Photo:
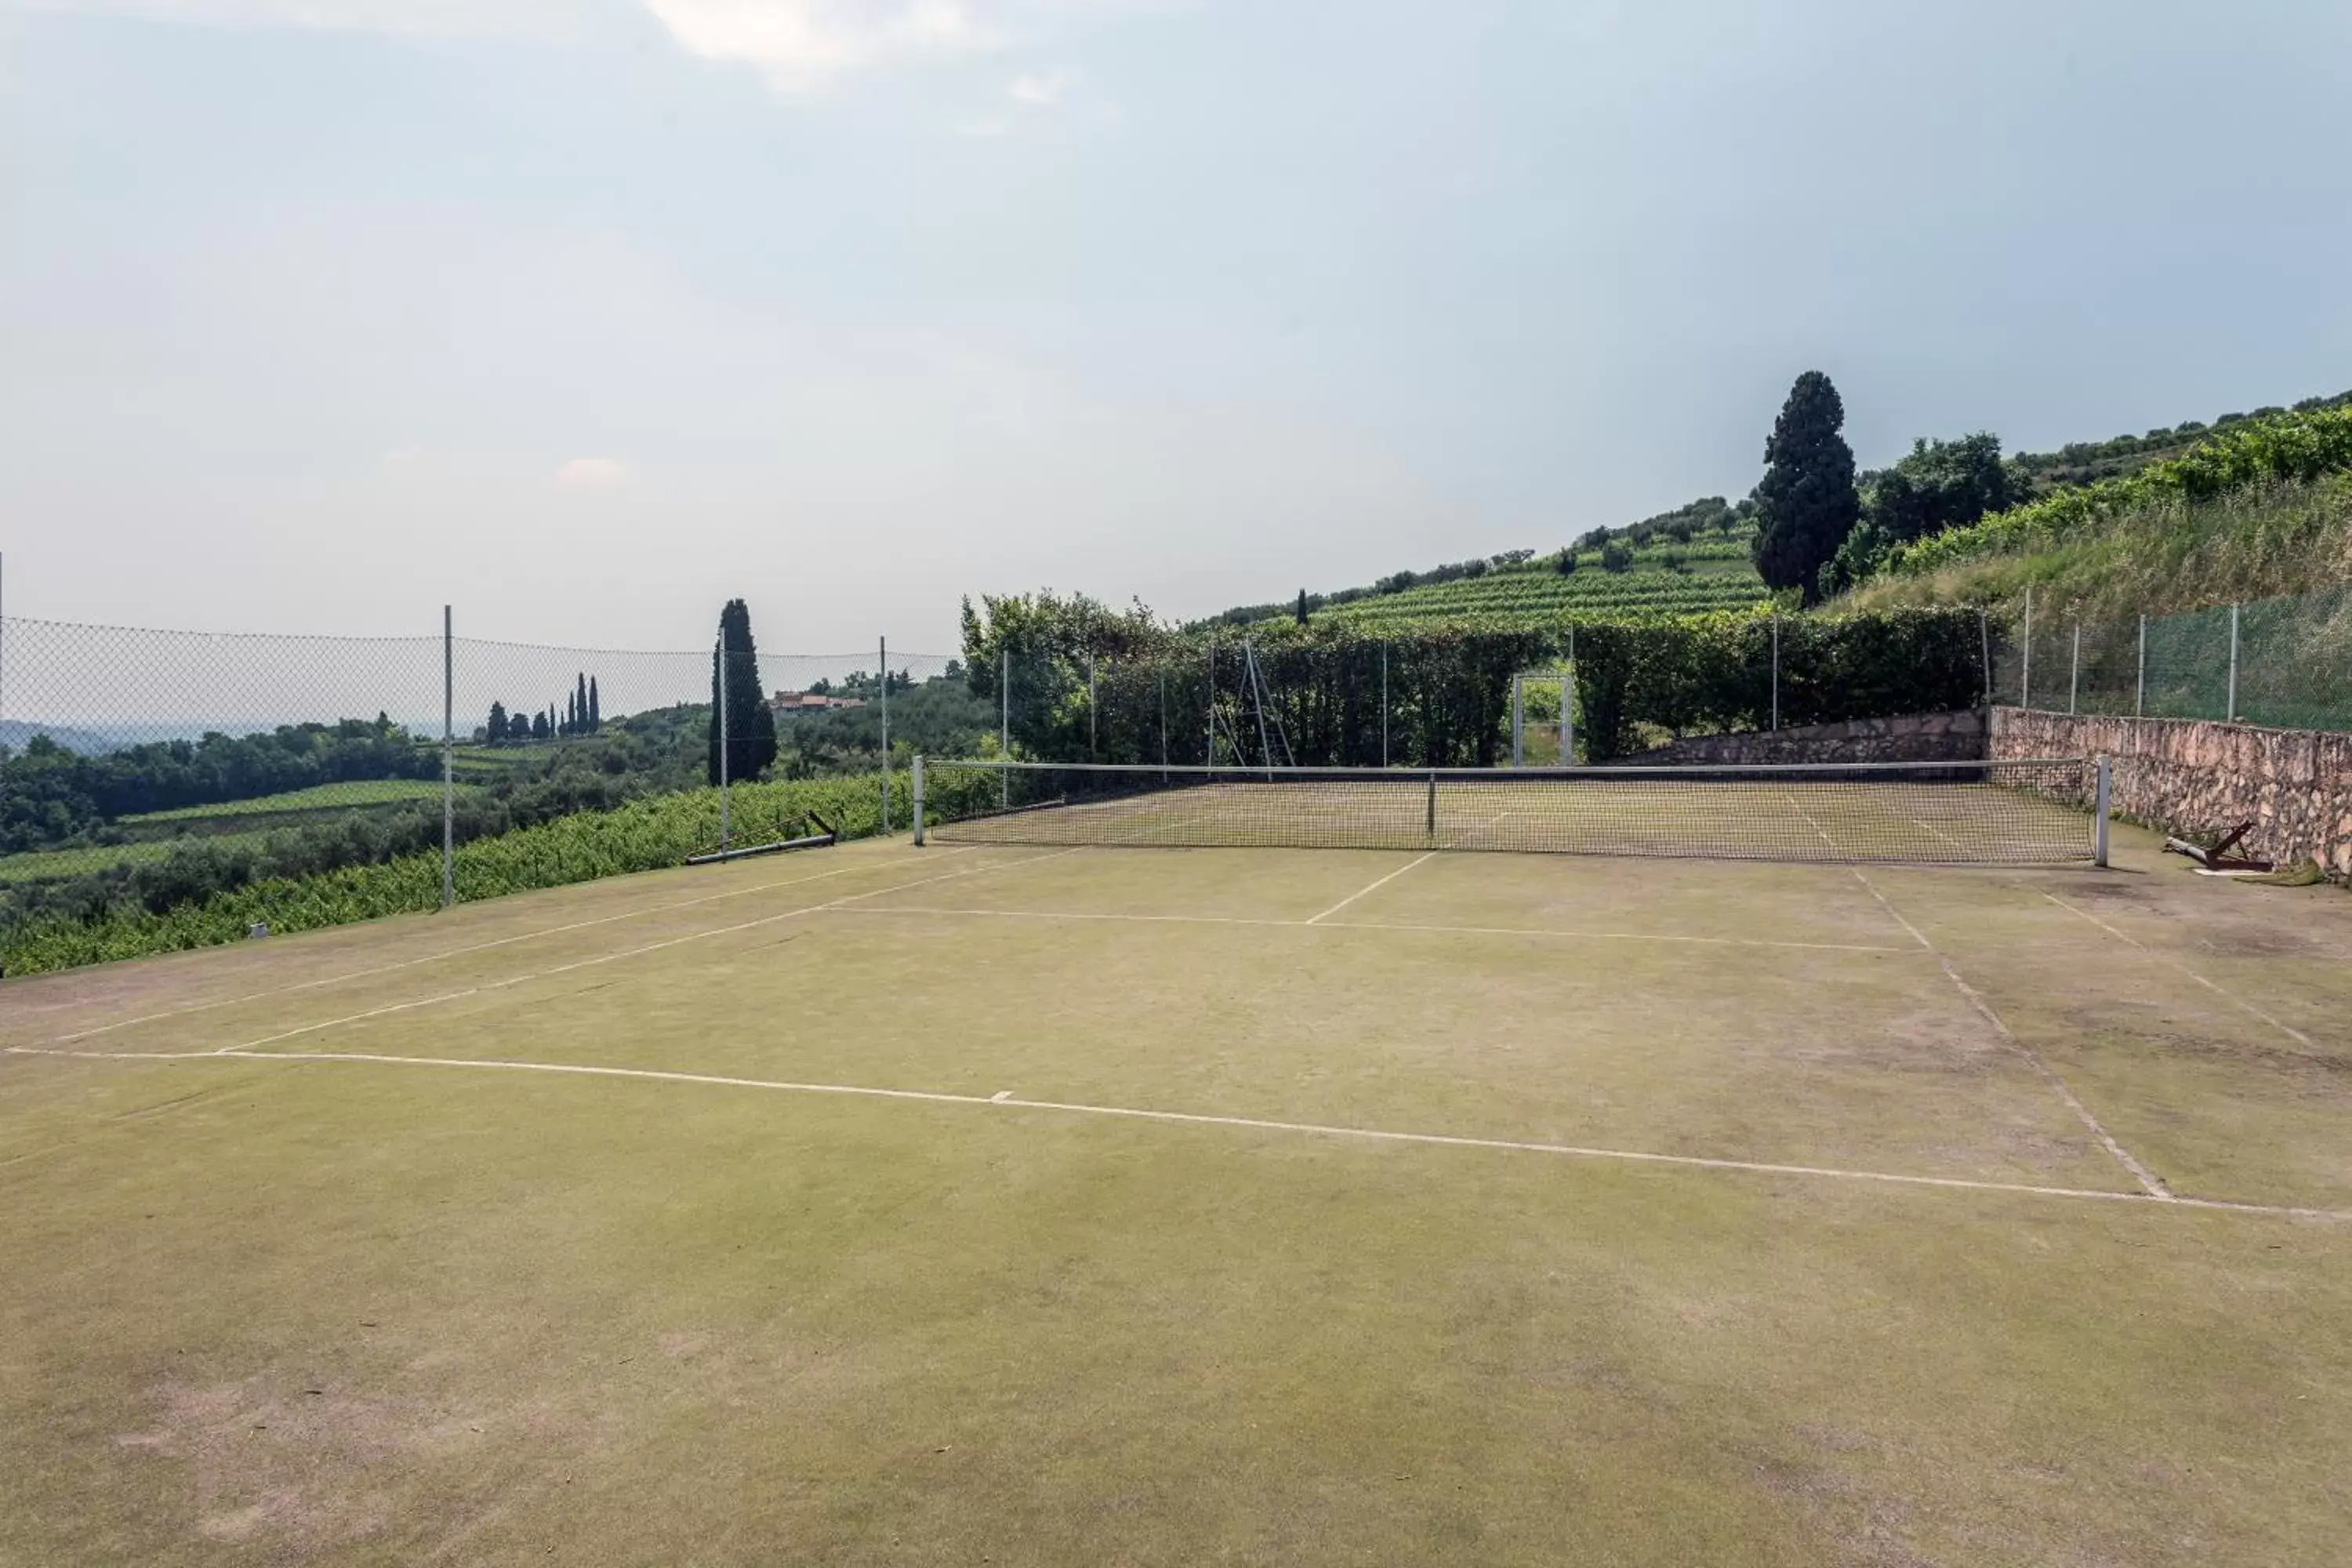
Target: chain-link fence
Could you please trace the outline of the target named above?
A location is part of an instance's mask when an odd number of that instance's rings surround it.
[[[1995,700],[2047,710],[2113,716],[2216,720],[2296,729],[2352,731],[2352,586],[2310,594],[2222,605],[2179,615],[2088,621],[2036,609],[2031,597],[1998,627]]]
[[[418,909],[832,835],[853,837],[908,826],[907,769],[918,747],[963,752],[979,745],[992,714],[972,698],[953,658],[887,651],[835,656],[755,653],[730,634],[728,647],[680,652],[564,648],[457,637],[346,638],[155,631],[12,618],[0,621],[0,970],[8,973]]]

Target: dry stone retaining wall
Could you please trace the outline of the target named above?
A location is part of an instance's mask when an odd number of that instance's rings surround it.
[[[1984,714],[1975,710],[1857,720],[1764,731],[1730,733],[1683,739],[1654,750],[1616,759],[1615,765],[1739,764],[1980,760],[1986,756],[1987,731]]]
[[[2285,730],[2207,721],[2078,716],[2012,708],[1995,708],[1991,715],[1991,758],[2105,755],[2111,757],[2115,811],[2178,835],[2217,833],[2250,820],[2256,825],[2243,842],[2247,853],[2277,861],[2315,860],[2336,877],[2352,876],[2352,733]]]

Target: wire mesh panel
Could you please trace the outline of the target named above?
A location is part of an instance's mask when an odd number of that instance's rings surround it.
[[[1486,771],[1150,767],[956,762],[925,763],[928,833],[943,841],[1063,846],[1339,847],[1486,850],[1846,862],[2032,865],[2079,863],[2094,858],[2095,766],[2082,760],[1988,763]]]
[[[2332,591],[2248,603],[2242,609],[2236,697],[2239,716],[2250,722],[2292,728],[2352,730],[2352,585]]]
[[[440,841],[443,641],[439,638],[332,638],[156,631],[10,618],[5,626],[5,708],[0,710],[0,885],[14,910],[60,901],[80,910],[124,895],[161,908],[198,884],[308,872],[359,857],[382,857]]]

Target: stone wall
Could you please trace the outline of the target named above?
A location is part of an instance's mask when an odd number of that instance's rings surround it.
[[[1613,765],[1657,765],[1954,761],[1976,761],[1986,756],[1987,731],[1982,712],[1964,711],[1849,721],[1767,731],[1732,733],[1687,738],[1656,749],[1614,760]]]
[[[2243,842],[2248,854],[2282,862],[2311,858],[2336,876],[2352,876],[2352,733],[2272,729],[2219,721],[2080,716],[1997,707],[1990,717],[1992,758],[2106,755],[2112,759],[2114,809],[2121,815],[2180,836],[2218,833],[2249,820],[2257,825]]]

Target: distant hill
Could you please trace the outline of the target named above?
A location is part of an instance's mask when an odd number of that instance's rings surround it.
[[[102,754],[116,750],[122,742],[110,741],[93,732],[66,726],[7,720],[0,721],[0,746],[19,752],[36,735],[47,735],[60,747],[88,755]]]
[[[1753,531],[1754,502],[1708,496],[1627,525],[1592,529],[1565,549],[1543,554],[1527,549],[1391,575],[1360,587],[1307,595],[1311,618],[1401,624],[1479,616],[1549,621],[1570,613],[1609,615],[1645,610],[1690,611],[1747,607],[1771,596],[1747,556]],[[2291,412],[2272,406],[2097,442],[2071,444],[2053,452],[2014,454],[2004,461],[2017,501],[2028,502],[2062,490],[2098,484],[2179,458],[2220,433]],[[1296,614],[1297,599],[1233,607],[1202,624],[1244,625]],[[2298,415],[2352,405],[2352,391],[2329,397],[2311,397],[2293,406]],[[1857,476],[1865,492],[1879,475],[1874,469]],[[1620,546],[1604,571],[1602,555],[1612,542]],[[1563,558],[1573,558],[1573,571],[1561,573]]]

